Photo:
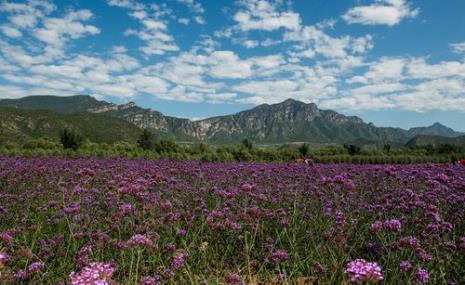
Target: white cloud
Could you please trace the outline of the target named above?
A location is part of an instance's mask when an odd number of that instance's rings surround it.
[[[209,61],[211,66],[210,71],[210,75],[217,78],[227,78],[236,79],[245,78],[249,77],[252,73],[251,66],[248,62],[242,61],[239,58],[234,52],[228,51],[214,51],[210,56]]]
[[[19,30],[13,27],[5,25],[4,25],[0,27],[0,28],[5,35],[9,37],[16,38],[18,38],[22,36],[22,32]]]
[[[180,3],[182,3],[186,5],[190,8],[192,12],[201,14],[205,12],[205,10],[201,4],[202,3],[197,2],[193,0],[176,0]]]
[[[161,7],[155,4],[149,6],[130,0],[107,0],[107,3],[111,6],[116,6],[129,10],[128,14],[141,23],[142,28],[138,30],[134,29],[127,29],[124,34],[128,36],[135,36],[144,42],[144,45],[139,48],[147,57],[158,55],[163,55],[168,52],[174,52],[179,50],[179,47],[175,44],[174,39],[168,32],[168,27],[166,21],[162,18],[169,15],[170,17],[171,11],[165,7]]]
[[[419,13],[419,9],[412,9],[410,5],[404,0],[375,0],[373,4],[366,6],[359,6],[349,9],[342,17],[347,23],[352,24],[375,25],[384,25],[393,26],[399,23],[404,19],[417,17]]]
[[[452,110],[461,111],[465,110],[465,83],[463,80],[455,79],[434,79],[436,80],[422,82],[416,86],[409,92],[402,93],[393,97],[396,103],[396,107],[407,110],[419,112],[433,110]]]
[[[242,0],[241,3],[244,8],[236,13],[233,18],[237,23],[237,28],[243,31],[258,30],[273,31],[281,28],[290,30],[299,29],[301,20],[299,14],[289,11],[282,12],[278,11],[278,7],[281,1],[255,0]]]
[[[102,52],[87,50],[69,52],[67,47],[73,40],[99,33],[99,28],[92,25],[93,12],[85,10],[59,10],[47,1],[29,0],[21,4],[6,2],[0,3],[0,11],[5,13],[4,22],[0,22],[0,30],[5,36],[0,39],[0,77],[5,83],[0,86],[0,93],[15,97],[36,94],[70,95],[75,94],[94,94],[102,97],[109,96],[127,99],[142,94],[165,100],[219,104],[239,102],[257,104],[279,102],[289,97],[306,102],[316,102],[320,107],[354,110],[401,108],[407,110],[420,111],[436,109],[447,110],[465,109],[465,59],[431,63],[428,58],[403,57],[389,56],[371,59],[366,55],[374,46],[373,35],[352,36],[335,32],[337,21],[327,20],[311,25],[303,25],[299,15],[281,0],[241,0],[238,11],[232,14],[235,25],[217,33],[228,38],[235,44],[254,49],[249,57],[223,45],[208,35],[201,35],[192,47],[181,52],[169,30],[171,21],[187,25],[203,15],[190,6],[201,2],[190,0],[179,0],[194,12],[191,18],[180,18],[165,4],[149,4],[132,0],[108,0],[108,5],[123,8],[136,23],[124,32],[127,36],[136,36],[136,46],[142,53],[133,50],[133,46],[110,46]],[[368,6],[406,7],[412,11],[406,1],[380,1]],[[450,47],[459,54],[465,51],[465,43],[455,43]],[[252,37],[258,31],[265,31],[264,37]],[[152,61],[150,55],[165,55]],[[274,46],[264,52],[260,52],[260,48]]]
[[[291,55],[298,57],[303,57],[312,58],[319,55],[329,58],[343,58],[355,53],[364,53],[373,48],[372,37],[368,35],[360,38],[353,38],[349,36],[333,37],[327,34],[317,25],[313,26],[303,26],[296,30],[286,32],[283,37],[284,41],[291,42],[300,42],[301,44],[294,47],[297,52],[295,52]]]
[[[234,93],[215,93],[213,94],[207,94],[206,96],[207,102],[214,104],[226,103],[231,102],[231,100],[236,98],[238,94]]]
[[[320,106],[323,108],[345,110],[372,110],[387,109],[391,109],[396,107],[396,103],[393,102],[393,100],[385,96],[376,96],[368,94],[356,94],[354,95],[344,96],[340,98],[334,98],[321,101]]]
[[[359,83],[380,82],[393,80],[395,81],[399,81],[403,79],[404,69],[407,63],[405,59],[401,58],[382,58],[377,61],[369,64],[369,70],[364,74],[360,76],[356,76],[351,78],[346,81],[349,83]]]
[[[86,25],[81,22],[91,19],[93,15],[91,11],[87,10],[70,11],[64,18],[48,18],[44,19],[43,27],[39,28],[34,31],[34,36],[54,49],[59,50],[56,52],[62,52],[62,50],[69,39],[78,39],[88,34],[93,35],[100,33],[100,30],[96,27],[92,25]]]
[[[259,46],[259,42],[255,40],[243,40],[245,41],[241,41],[241,43],[244,47],[249,48],[254,48],[258,46]]]
[[[33,28],[37,25],[38,21],[48,15],[56,9],[55,5],[48,1],[36,0],[30,0],[25,3],[18,3],[3,1],[5,2],[0,3],[0,11],[4,12],[9,15],[7,18],[12,26],[11,28],[15,28],[19,30],[24,29]]]
[[[445,61],[435,64],[431,64],[427,63],[425,58],[414,58],[409,62],[407,71],[409,76],[414,79],[435,79],[445,77],[451,77],[455,76],[458,77],[465,78],[465,62],[453,61]]]
[[[450,45],[453,51],[457,53],[464,54],[465,54],[465,41],[460,43],[455,43]]]
[[[178,22],[184,25],[189,25],[190,21],[188,18],[180,18],[179,17]]]

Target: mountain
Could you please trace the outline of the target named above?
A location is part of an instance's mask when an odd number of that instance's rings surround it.
[[[462,135],[438,123],[429,127],[415,128],[408,130],[396,128],[377,127],[371,123],[366,123],[358,117],[352,116],[346,116],[330,110],[322,110],[312,103],[308,104],[291,99],[277,104],[264,104],[251,109],[231,115],[215,117],[197,121],[166,116],[157,111],[139,107],[133,102],[121,105],[100,101],[90,96],[80,95],[70,97],[34,96],[17,99],[8,99],[0,100],[0,106],[6,106],[21,109],[42,109],[67,114],[78,112],[86,112],[100,114],[125,120],[142,129],[150,129],[161,137],[169,138],[186,141],[205,141],[213,143],[235,143],[247,138],[257,143],[277,143],[294,142],[337,143],[380,144],[388,143],[397,144],[404,144],[419,135],[425,135],[455,137]]]
[[[443,137],[452,138],[457,137],[463,135],[463,133],[456,132],[456,131],[437,122],[432,125],[428,127],[423,127],[413,128],[409,129],[407,133],[409,137],[415,137],[420,135],[433,136],[439,136]]]
[[[456,137],[435,136],[431,135],[419,135],[412,138],[408,143],[407,141],[406,146],[411,146],[409,147],[418,146],[423,146],[430,145],[435,146],[447,144],[454,145],[460,145],[465,146],[465,135]]]
[[[306,104],[295,100],[289,99],[281,103],[269,105],[264,104],[250,110],[244,111],[233,115],[211,118],[191,123],[184,131],[194,138],[223,143],[229,140],[237,141],[244,138],[248,138],[260,143],[301,142],[305,141],[317,143],[339,143],[350,142],[360,138],[380,141],[396,141],[404,139],[401,129],[385,128],[378,128],[371,124],[366,124],[359,117],[346,116],[327,110],[320,110],[314,103]]]
[[[42,110],[25,110],[2,107],[0,107],[0,137],[22,141],[26,139],[42,137],[58,138],[59,132],[65,128],[69,128],[77,131],[90,140],[94,142],[104,142],[111,143],[120,141],[135,142],[142,130],[130,123],[120,119],[98,114],[86,113],[82,113],[65,114]]]
[[[83,112],[87,112],[93,110],[103,110],[106,108],[114,108],[115,104],[100,101],[91,96],[83,95],[70,96],[64,97],[42,95],[44,96],[31,96],[18,99],[0,99],[0,106],[18,109],[37,110],[47,110],[55,112],[67,114]]]

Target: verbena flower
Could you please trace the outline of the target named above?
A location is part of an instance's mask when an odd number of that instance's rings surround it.
[[[161,283],[161,276],[155,275],[157,276],[148,276],[142,277],[140,281],[140,285],[156,285]]]
[[[377,282],[383,280],[383,275],[382,275],[380,266],[375,262],[368,262],[363,259],[356,259],[356,260],[349,262],[345,272],[349,274],[352,282]]]
[[[383,226],[383,223],[379,221],[376,221],[370,225],[370,230],[374,232],[376,232],[382,230]]]
[[[420,267],[419,267],[416,272],[415,275],[415,280],[417,284],[424,284],[429,282],[429,275],[427,271],[424,268]]]
[[[114,266],[109,263],[103,263],[93,262],[88,266],[83,269],[80,273],[71,272],[69,276],[72,285],[85,285],[89,284],[109,285],[115,282],[111,278],[115,270]]]
[[[409,271],[413,268],[412,264],[408,261],[401,261],[399,265],[400,270],[403,271]]]
[[[28,267],[28,272],[31,273],[35,273],[40,271],[45,268],[45,263],[40,261],[32,263]]]
[[[239,274],[235,273],[234,274],[230,274],[226,279],[227,284],[236,285],[245,285],[245,284],[242,278]]]
[[[149,249],[153,249],[155,246],[153,242],[145,235],[139,234],[137,234],[133,236],[127,241],[127,245],[130,246],[144,246],[148,248]]]
[[[187,259],[188,258],[188,254],[184,252],[179,252],[175,254],[171,263],[171,267],[176,270],[177,270],[182,267],[184,263]]]
[[[384,222],[384,224],[385,228],[391,231],[396,232],[401,232],[402,225],[400,221],[396,219],[392,219]]]
[[[285,250],[279,249],[272,253],[271,259],[274,263],[278,263],[285,262],[290,260],[290,256],[289,255]]]
[[[10,256],[8,254],[4,252],[0,252],[0,267],[4,265],[4,264],[10,260]]]

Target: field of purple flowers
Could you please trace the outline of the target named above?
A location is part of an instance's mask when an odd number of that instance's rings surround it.
[[[0,158],[0,284],[300,284],[345,284],[351,282],[393,284],[465,284],[465,167],[424,165],[383,166],[369,165],[339,165],[205,163],[189,161],[109,160],[48,158],[34,159]]]

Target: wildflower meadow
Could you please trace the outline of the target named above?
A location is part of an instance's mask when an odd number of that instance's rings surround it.
[[[67,158],[0,158],[0,284],[331,284],[465,284],[465,167],[458,165],[377,165],[270,163],[213,163],[189,161]]]

